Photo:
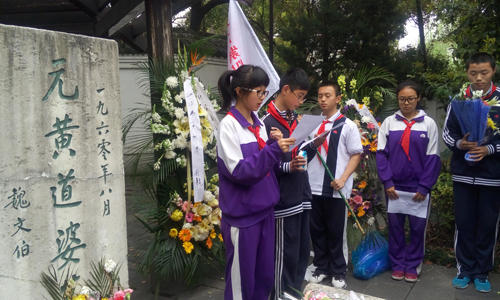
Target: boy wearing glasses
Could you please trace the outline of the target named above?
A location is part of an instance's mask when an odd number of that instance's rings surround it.
[[[467,141],[469,133],[463,132],[451,105],[449,105],[443,133],[443,139],[448,148],[453,152],[450,165],[453,176],[453,186],[456,228],[455,237],[455,250],[458,272],[457,277],[453,279],[452,283],[455,288],[465,289],[472,280],[478,292],[488,292],[492,289],[488,279],[488,272],[494,268],[494,251],[498,233],[498,229],[500,205],[500,135],[496,131],[485,145]],[[500,100],[500,92],[491,80],[496,71],[496,64],[494,58],[486,53],[476,53],[470,57],[466,65],[466,69],[469,81],[472,83],[466,91],[467,98],[473,98],[473,91],[482,91],[482,99],[486,101],[495,99]],[[500,110],[500,106],[492,106],[489,112],[489,116],[498,128]],[[471,153],[472,163],[465,160],[465,153]]]
[[[280,164],[280,172],[277,176],[280,189],[280,201],[275,207],[276,228],[275,259],[275,277],[274,290],[271,299],[280,299],[286,293],[299,297],[295,290],[301,291],[310,253],[309,224],[309,211],[311,207],[311,192],[307,175],[304,168],[307,163],[306,159],[297,153],[300,145],[290,152],[283,155]],[[275,101],[269,103],[267,113],[262,119],[268,130],[268,134],[272,134],[272,129],[277,127],[282,133],[284,138],[288,138],[296,127],[298,122],[295,110],[302,104],[307,93],[310,88],[310,81],[305,71],[299,68],[293,68],[286,71],[280,80],[280,92]],[[316,148],[313,143],[304,149],[308,154],[308,158],[313,158]]]

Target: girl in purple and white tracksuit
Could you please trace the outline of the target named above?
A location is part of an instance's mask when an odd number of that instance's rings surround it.
[[[271,131],[271,140],[268,140],[266,129],[255,114],[268,93],[266,89],[270,79],[261,68],[248,65],[244,65],[236,70],[225,72],[219,79],[218,87],[223,99],[222,110],[230,109],[220,124],[217,146],[219,180],[220,188],[219,201],[222,212],[221,228],[227,255],[225,299],[260,300],[267,300],[272,290],[274,281],[274,262],[275,228],[274,207],[280,199],[280,193],[275,173],[278,169],[281,156],[288,151],[288,146],[293,144],[296,139],[282,139],[279,131]],[[232,100],[236,100],[235,104],[231,109]]]
[[[400,110],[385,120],[380,129],[378,137],[378,145],[376,157],[379,176],[386,192],[387,204],[391,206],[391,201],[400,201],[398,193],[405,192],[414,194],[409,205],[413,205],[426,200],[438,178],[441,166],[438,148],[438,130],[435,122],[422,109],[417,109],[417,105],[420,100],[420,90],[417,84],[413,82],[404,82],[398,86],[397,93]],[[429,201],[423,215],[410,210],[407,205],[408,213],[388,213],[389,225],[389,254],[393,271],[392,278],[396,280],[404,279],[409,282],[414,282],[418,280],[424,255],[426,229],[430,207]],[[406,243],[404,226],[407,216],[409,221],[411,237],[409,245]]]

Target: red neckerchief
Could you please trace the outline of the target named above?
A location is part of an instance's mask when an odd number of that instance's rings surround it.
[[[260,150],[266,146],[266,142],[262,139],[259,133],[260,131],[260,126],[252,127],[252,125],[248,125],[247,129],[254,134],[256,138],[258,143],[259,149]],[[236,119],[236,117],[230,112],[226,113],[229,115],[230,115]]]
[[[317,134],[319,135],[325,132],[325,125],[328,123],[333,123],[342,118],[343,117],[344,117],[341,113],[335,120],[334,122],[328,120],[324,120],[318,130]],[[321,148],[323,147],[325,150],[325,155],[329,154],[328,153],[329,148],[327,140],[325,140],[325,142],[321,145],[320,146],[318,150],[321,155]],[[318,160],[319,158],[321,164],[321,160],[318,156]]]
[[[287,129],[289,130],[290,137],[292,135],[293,129],[294,131],[297,126],[297,124],[296,120],[293,120],[291,127],[290,124],[280,115],[275,106],[275,101],[273,100],[268,106],[267,112],[271,114],[277,121]]]
[[[411,120],[413,121],[409,122],[405,119],[402,119],[402,120],[407,126],[404,131],[401,137],[400,141],[400,145],[401,145],[409,160],[410,162],[411,160],[409,153],[410,138],[411,130],[412,126],[416,123],[416,120]]]
[[[497,89],[498,88],[494,85],[492,85],[491,92],[486,95],[482,96],[482,100],[488,99]],[[467,97],[471,98],[473,97],[472,92],[471,86],[470,86],[466,89],[466,93],[465,91]]]

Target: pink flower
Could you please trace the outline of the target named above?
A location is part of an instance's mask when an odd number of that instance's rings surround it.
[[[113,300],[121,300],[125,299],[126,295],[124,291],[117,291],[114,295]]]
[[[184,201],[183,205],[182,203],[182,209],[185,213],[186,211],[188,206],[188,202],[187,201]]]
[[[361,204],[363,202],[363,198],[359,195],[357,195],[353,197],[353,202],[357,204]]]
[[[134,291],[131,289],[126,289],[123,291],[127,294],[130,294]]]
[[[372,123],[368,123],[367,126],[367,128],[371,130],[375,129],[375,125]]]
[[[364,211],[365,210],[367,210],[371,208],[371,203],[370,201],[367,201],[363,202]]]
[[[186,216],[186,222],[191,223],[193,220],[194,214],[190,212],[191,213],[187,213]]]

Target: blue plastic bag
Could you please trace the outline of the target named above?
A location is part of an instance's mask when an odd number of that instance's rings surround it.
[[[367,280],[390,269],[391,267],[388,251],[388,241],[377,231],[371,231],[352,253],[352,260],[354,268],[353,271],[355,277],[363,280]]]

